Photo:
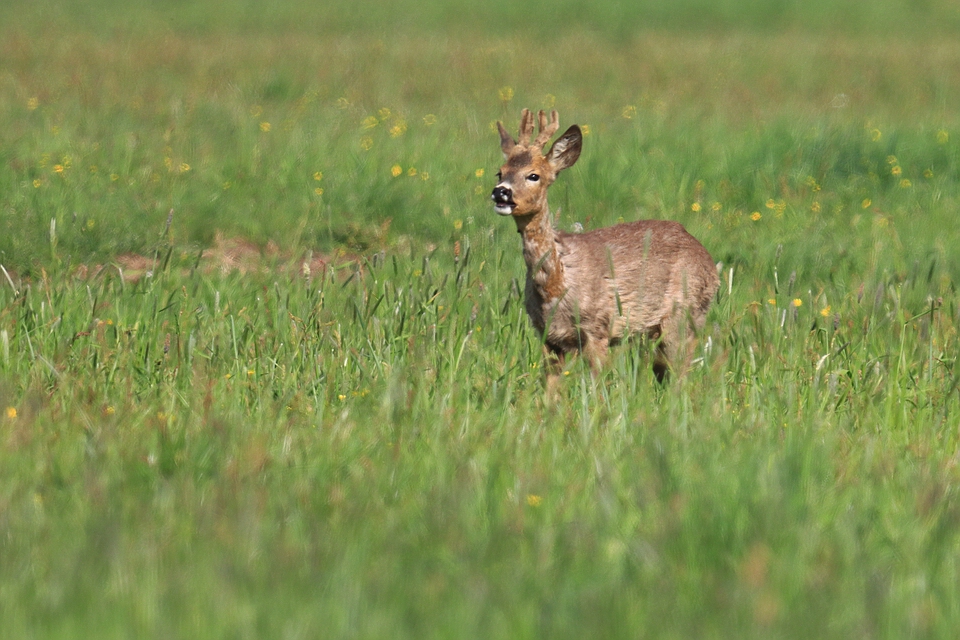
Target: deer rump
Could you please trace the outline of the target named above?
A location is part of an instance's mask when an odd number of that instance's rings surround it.
[[[525,296],[526,309],[534,326],[543,337],[545,345],[555,352],[583,351],[587,346],[611,346],[632,335],[640,334],[655,338],[667,331],[672,341],[689,337],[702,327],[716,289],[711,257],[702,245],[677,222],[658,220],[641,220],[578,234],[557,231],[554,239],[564,290],[545,291],[538,281],[542,271],[528,267]]]

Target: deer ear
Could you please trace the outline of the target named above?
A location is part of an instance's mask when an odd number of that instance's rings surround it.
[[[577,125],[573,125],[566,130],[562,136],[555,141],[547,155],[547,159],[555,171],[558,172],[571,166],[576,162],[580,155],[582,146],[582,133],[580,129]]]
[[[501,148],[505,156],[509,154],[512,149],[516,146],[516,142],[504,128],[501,122],[497,121],[497,125],[501,141]]]

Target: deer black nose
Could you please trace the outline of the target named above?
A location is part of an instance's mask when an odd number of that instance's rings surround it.
[[[495,202],[502,203],[510,203],[512,200],[512,192],[509,188],[502,186],[498,186],[493,189],[492,198]]]

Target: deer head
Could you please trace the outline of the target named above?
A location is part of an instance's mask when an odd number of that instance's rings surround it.
[[[534,131],[534,116],[529,110],[523,109],[518,140],[513,139],[500,122],[497,123],[501,140],[501,147],[505,160],[498,173],[498,183],[491,193],[495,211],[499,214],[522,218],[546,211],[546,196],[548,187],[554,182],[559,172],[573,165],[581,154],[582,134],[578,125],[573,125],[559,138],[555,141],[547,153],[543,154],[543,147],[559,129],[558,112],[551,111],[549,124],[545,112],[541,110],[538,115],[539,133],[531,143]]]

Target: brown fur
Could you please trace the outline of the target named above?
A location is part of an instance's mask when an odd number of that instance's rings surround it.
[[[558,129],[557,111],[552,112],[549,124],[543,111],[539,113],[540,133],[532,144],[533,116],[526,108],[522,115],[519,141],[514,141],[498,122],[505,160],[493,196],[498,214],[512,216],[522,237],[524,258],[527,266],[525,306],[534,326],[543,337],[548,363],[548,385],[553,385],[568,352],[582,352],[596,370],[604,362],[609,346],[636,333],[660,339],[654,370],[659,380],[663,379],[669,367],[682,373],[689,362],[695,333],[701,329],[720,282],[708,251],[676,221],[644,220],[621,224],[581,234],[564,233],[552,228],[546,192],[560,171],[576,163],[583,139],[579,128],[573,124],[544,155],[542,147]]]

